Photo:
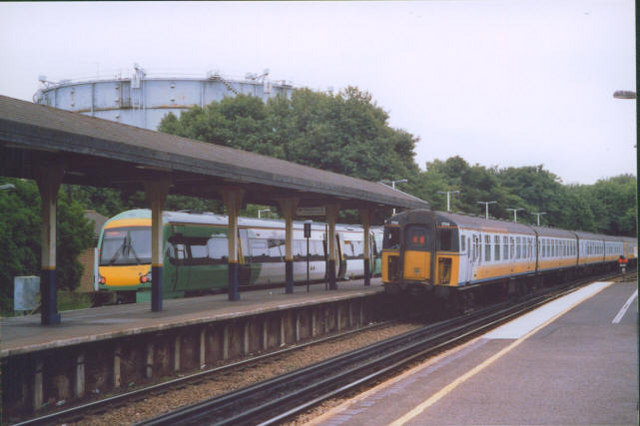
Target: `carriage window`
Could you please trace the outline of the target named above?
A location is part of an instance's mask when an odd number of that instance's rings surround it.
[[[494,256],[496,261],[499,261],[501,257],[500,254],[500,238],[499,236],[495,236],[494,239]]]
[[[503,257],[505,260],[509,258],[509,250],[508,237],[504,236],[503,239]]]
[[[514,258],[515,250],[515,242],[514,237],[510,237],[510,259],[512,259]]]
[[[416,250],[427,250],[428,244],[428,236],[426,227],[417,225],[412,225],[407,228],[407,249]]]
[[[209,258],[219,262],[226,261],[228,254],[228,240],[226,236],[221,236],[217,237],[215,236],[208,239],[207,243],[208,255]]]
[[[516,258],[520,259],[522,256],[522,250],[521,237],[516,237]]]
[[[281,259],[285,253],[285,249],[284,245],[286,240],[276,239],[268,239],[267,242],[269,251],[268,252],[270,258],[274,258]]]
[[[269,251],[268,246],[266,240],[250,239],[249,242],[250,256],[252,262],[262,261],[266,260],[269,256]]]
[[[388,226],[384,228],[383,245],[383,249],[400,249],[400,227],[394,227]]]
[[[460,239],[461,247],[461,251],[463,254],[466,250],[466,245],[465,243],[466,241],[464,236],[461,236]]]
[[[485,261],[491,261],[491,237],[488,235],[486,235],[485,238]]]

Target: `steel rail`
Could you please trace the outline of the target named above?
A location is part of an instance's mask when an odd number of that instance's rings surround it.
[[[480,333],[566,294],[585,282],[593,282],[593,277],[565,285],[561,290],[534,297],[526,301],[507,306],[500,304],[459,317],[427,326],[361,349],[352,351],[258,384],[171,412],[140,423],[142,425],[186,424],[271,424],[280,422],[316,404],[390,372],[433,352]]]

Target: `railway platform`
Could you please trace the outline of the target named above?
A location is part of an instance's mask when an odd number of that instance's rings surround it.
[[[228,360],[294,343],[301,340],[367,324],[376,319],[380,297],[384,292],[380,278],[371,278],[371,286],[365,287],[362,279],[339,282],[338,290],[326,291],[324,283],[311,284],[309,293],[306,286],[295,286],[293,294],[286,294],[284,288],[241,292],[241,300],[230,302],[226,294],[183,299],[165,300],[163,312],[152,312],[149,304],[125,304],[63,312],[61,325],[41,326],[39,315],[0,319],[3,399],[4,415],[34,413],[51,404],[81,400],[216,364]]]
[[[349,401],[317,418],[312,424],[422,425],[531,424],[541,425],[590,424],[638,424],[638,335],[637,284],[633,282],[597,282],[542,307],[462,346],[451,350]]]

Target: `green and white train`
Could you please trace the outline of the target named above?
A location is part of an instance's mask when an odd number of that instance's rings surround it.
[[[228,288],[228,263],[227,217],[210,213],[163,212],[163,228],[162,233],[164,252],[162,275],[163,297],[174,298],[202,294]],[[123,212],[108,220],[102,229],[98,244],[98,291],[102,302],[119,303],[150,300],[151,288],[151,211],[142,209]],[[239,279],[241,287],[285,284],[285,222],[281,220],[242,218],[238,219],[239,245]],[[341,279],[364,277],[364,229],[357,225],[335,225],[339,260],[336,265],[336,278]],[[328,261],[326,238],[327,232],[325,223],[313,222],[309,241],[310,281],[325,280]],[[307,282],[307,243],[303,235],[303,222],[293,221],[293,273],[295,282]],[[380,274],[380,260],[379,249],[382,237],[382,228],[372,227],[369,239],[372,275]]]

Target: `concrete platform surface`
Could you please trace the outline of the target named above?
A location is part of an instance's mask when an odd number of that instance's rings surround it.
[[[335,425],[567,425],[573,424],[638,425],[638,366],[637,287],[635,283],[593,283],[574,294],[552,303],[462,346],[439,356],[345,403],[315,420],[312,424]]]
[[[241,301],[230,302],[225,294],[182,299],[163,300],[163,312],[151,312],[150,304],[136,304],[116,305],[62,312],[61,324],[52,326],[40,326],[40,315],[4,318],[0,319],[0,357],[4,357],[52,348],[90,342],[195,324],[244,316],[248,313],[264,313],[286,309],[296,306],[304,306],[368,296],[384,291],[380,278],[371,278],[371,287],[365,287],[363,279],[338,282],[338,290],[326,291],[324,283],[312,284],[308,294],[305,286],[295,286],[293,294],[285,294],[284,288],[241,292]]]

